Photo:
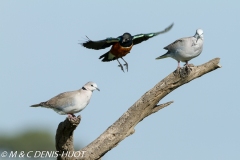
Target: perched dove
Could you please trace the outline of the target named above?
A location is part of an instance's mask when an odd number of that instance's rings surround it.
[[[92,92],[97,89],[99,91],[101,91],[97,88],[97,84],[93,82],[89,82],[85,84],[81,89],[74,91],[65,92],[58,95],[45,102],[42,102],[38,104],[31,105],[30,107],[43,107],[52,109],[58,113],[62,115],[68,114],[69,117],[74,117],[74,113],[77,113],[83,110],[88,104],[92,95]]]
[[[195,35],[191,37],[188,37],[179,39],[165,47],[163,48],[169,51],[168,52],[156,58],[157,59],[161,59],[165,58],[170,57],[178,61],[178,68],[180,68],[180,61],[185,62],[187,63],[185,64],[188,68],[188,61],[200,55],[203,49],[203,30],[201,29],[197,29]]]

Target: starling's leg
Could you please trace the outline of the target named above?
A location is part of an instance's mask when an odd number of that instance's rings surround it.
[[[117,60],[119,64],[118,66],[120,67],[123,72],[124,72],[124,70],[122,65],[119,61],[118,58]]]
[[[121,59],[125,62],[124,67],[125,65],[128,73],[128,64],[121,56]]]

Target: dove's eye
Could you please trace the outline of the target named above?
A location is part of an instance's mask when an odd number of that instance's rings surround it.
[[[91,85],[92,87],[94,86],[92,85]]]

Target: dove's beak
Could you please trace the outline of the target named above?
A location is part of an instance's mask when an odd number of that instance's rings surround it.
[[[96,87],[97,90],[100,91],[100,89]]]
[[[203,36],[201,35],[198,36],[196,43],[198,40],[199,39],[203,40]]]

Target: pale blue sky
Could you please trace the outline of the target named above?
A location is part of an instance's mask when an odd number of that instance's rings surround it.
[[[219,56],[223,67],[179,88],[164,98],[160,103],[164,103],[173,100],[173,104],[140,122],[137,126],[134,134],[123,141],[115,148],[106,154],[102,160],[131,160],[135,159],[142,160],[148,159],[155,160],[161,159],[168,160],[224,160],[228,159],[235,160],[240,159],[240,133],[239,124],[240,120],[239,95],[239,62],[240,54],[238,49],[240,21],[240,1],[193,1],[187,0],[177,1],[165,0],[131,1],[127,0],[117,1],[56,1],[24,0],[20,1],[0,0],[0,52],[2,56],[0,64],[0,90],[1,104],[0,133],[11,134],[21,132],[25,129],[43,127],[54,134],[59,123],[64,120],[66,116],[59,115],[52,110],[41,108],[29,108],[31,104],[47,100],[59,93],[78,89],[88,81],[93,81],[97,83],[102,92],[95,91],[89,105],[81,112],[82,120],[74,134],[75,144],[82,142],[86,145],[96,138],[115,121],[137,100],[163,78],[176,69],[178,63],[171,58],[155,61],[156,57],[167,52],[162,48],[178,38],[192,36],[198,28],[202,28],[204,32],[204,48],[201,56],[189,61],[197,66]],[[99,50],[90,50],[82,47],[77,43],[85,41],[85,35],[94,40],[98,40],[121,35],[125,32],[129,32],[133,35],[141,33],[148,33],[162,30],[173,22],[175,24],[171,31],[142,43],[133,47],[131,53],[124,58],[129,64],[129,72],[123,73],[117,66],[117,61],[106,63],[102,62],[97,58],[109,49]]]

